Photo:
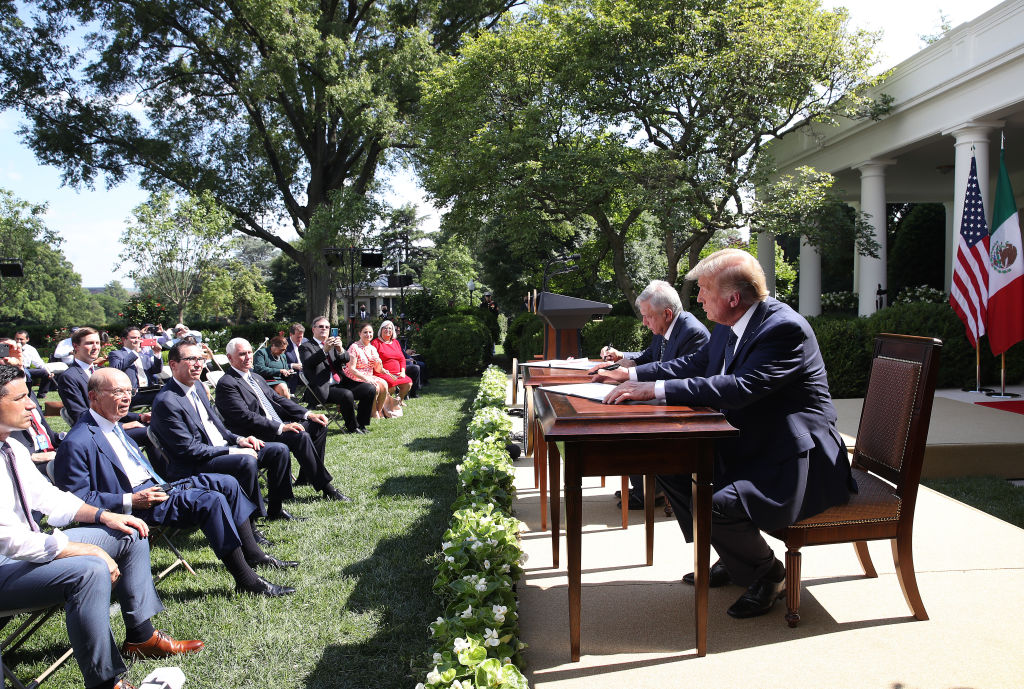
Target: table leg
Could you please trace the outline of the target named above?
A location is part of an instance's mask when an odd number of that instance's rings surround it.
[[[580,660],[581,590],[581,542],[582,520],[582,484],[579,463],[573,456],[579,450],[567,444],[566,448],[565,485],[566,523],[568,566],[568,586],[570,629],[570,655],[572,663]]]
[[[549,487],[547,481],[546,465],[547,455],[547,445],[544,439],[543,430],[540,420],[537,418],[534,425],[535,429],[534,442],[534,456],[535,470],[539,478],[536,482],[539,486],[541,521],[541,530],[547,529],[547,519],[548,513],[547,500]]]
[[[561,467],[561,457],[556,443],[550,443],[547,449],[548,475],[550,488],[549,494],[550,500],[552,547],[552,561],[555,568],[559,567],[559,549],[561,514],[560,516],[560,494],[559,487],[561,483],[560,475]]]
[[[699,474],[695,472],[692,476],[692,489],[694,549],[695,599],[695,618],[697,657],[705,657],[707,650],[708,592],[710,569],[710,542],[712,485],[709,476],[699,481]],[[712,449],[708,446],[697,451],[710,453]]]
[[[629,480],[627,475],[623,475],[621,478],[620,499],[621,513],[621,523],[623,529],[628,529],[629,523],[628,505],[629,501]]]
[[[656,477],[652,474],[647,474],[644,478],[645,504],[644,506],[645,518],[646,563],[648,567],[653,565],[654,539],[654,521],[656,482]]]

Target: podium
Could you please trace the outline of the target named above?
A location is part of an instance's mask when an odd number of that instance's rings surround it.
[[[580,329],[595,316],[609,313],[612,308],[609,304],[546,292],[538,294],[537,313],[545,322],[543,359],[563,359],[570,356],[582,357]]]

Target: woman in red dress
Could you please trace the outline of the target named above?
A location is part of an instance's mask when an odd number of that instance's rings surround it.
[[[371,343],[376,349],[381,361],[381,370],[375,371],[375,375],[385,380],[389,387],[389,392],[398,394],[400,403],[404,404],[405,399],[411,389],[412,381],[405,373],[405,357],[401,347],[395,336],[395,327],[391,321],[386,320],[379,326],[378,335]]]

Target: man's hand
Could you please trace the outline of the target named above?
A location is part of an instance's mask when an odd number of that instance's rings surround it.
[[[162,348],[158,343],[154,343],[154,344],[150,346],[151,352],[156,355],[160,354],[162,352]]]
[[[31,454],[31,458],[34,463],[41,464],[51,461],[55,458],[55,451],[44,451],[42,452],[36,452]]]
[[[110,573],[111,583],[115,584],[120,576],[119,568],[116,562],[101,548],[93,544],[70,541],[54,558],[59,559],[76,556],[93,556],[101,558],[107,566]]]
[[[144,424],[149,424],[152,416],[152,412],[145,412],[140,414],[140,421]]]
[[[263,448],[264,442],[254,436],[249,436],[247,437],[240,437],[237,442],[238,447],[251,449],[257,451]]]
[[[613,370],[605,370],[608,366],[599,364],[590,371],[594,371],[593,382],[610,383],[619,383],[628,381],[629,375],[628,371],[621,367]]]
[[[107,356],[99,356],[93,361],[93,365],[97,368],[104,366],[107,362]]]
[[[132,421],[128,422],[122,423],[122,429],[127,430],[135,428],[142,428],[143,424],[138,421]]]
[[[148,537],[149,533],[148,525],[140,519],[131,515],[127,515],[108,511],[104,511],[100,518],[100,523],[112,529],[130,534],[133,530],[137,532],[140,537],[144,538]]]
[[[296,422],[292,422],[283,425],[282,432],[301,432],[305,430],[304,426],[301,424]]]
[[[293,371],[301,371],[302,369],[302,364],[297,362],[298,363],[292,363],[290,366]]]
[[[132,505],[133,509],[147,509],[167,500],[169,496],[163,489],[158,486],[154,486],[133,494],[132,499]]]
[[[600,352],[600,356],[603,360],[611,362],[616,362],[623,358],[621,353],[617,351],[614,347],[608,346],[604,346]]]
[[[321,425],[326,427],[328,423],[328,419],[326,415],[321,413],[311,413],[306,417],[310,420]]]
[[[655,399],[655,382],[625,382],[615,388],[607,394],[603,401],[606,404],[617,404],[628,401],[643,401]]]

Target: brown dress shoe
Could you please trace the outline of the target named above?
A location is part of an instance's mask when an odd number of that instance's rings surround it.
[[[113,689],[135,689],[134,685],[132,685],[125,680],[121,679],[114,685]]]
[[[122,655],[127,657],[142,658],[163,658],[174,655],[200,651],[205,646],[201,640],[176,640],[164,632],[156,630],[151,638],[145,642],[137,643],[125,642],[121,648]]]

